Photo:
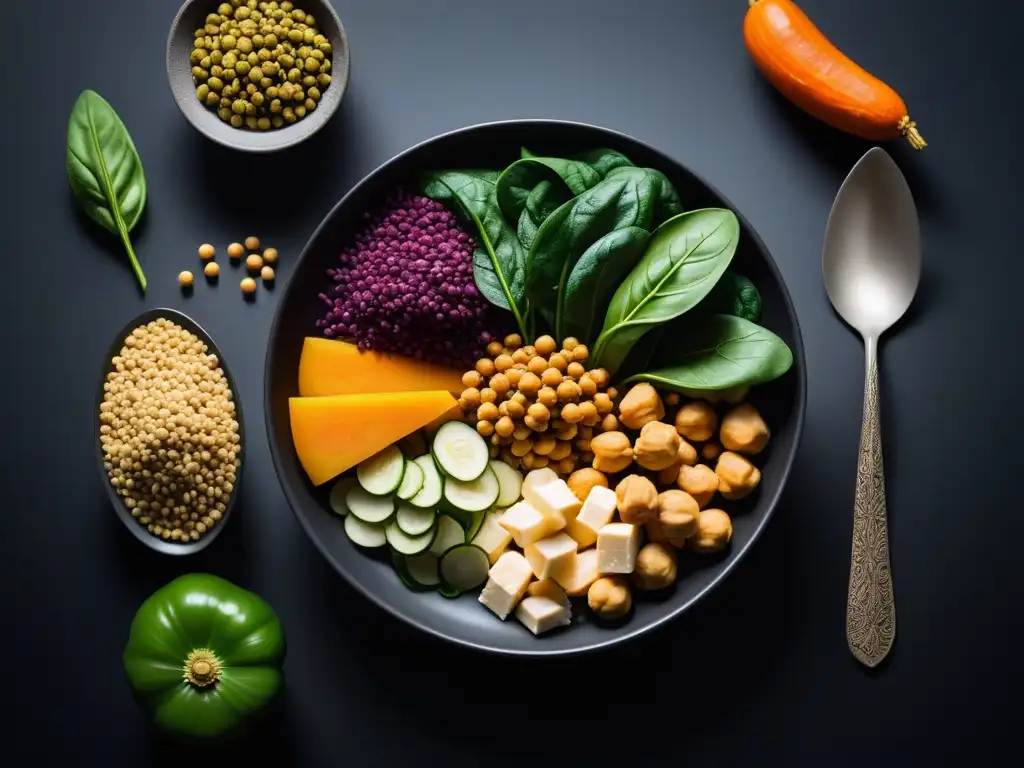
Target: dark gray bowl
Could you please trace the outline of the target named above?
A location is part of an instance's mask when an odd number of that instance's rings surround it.
[[[316,17],[318,29],[330,40],[332,47],[332,81],[326,89],[316,110],[294,124],[263,132],[234,128],[220,120],[217,114],[197,99],[190,58],[195,30],[204,25],[206,16],[214,12],[219,4],[219,0],[188,0],[179,10],[171,27],[167,42],[166,65],[169,82],[176,103],[187,120],[201,133],[223,146],[247,152],[262,153],[278,151],[297,145],[316,133],[331,119],[341,102],[347,87],[350,68],[350,53],[346,32],[331,4],[325,0],[297,0],[296,5]]]
[[[132,534],[141,542],[152,549],[165,554],[178,555],[194,554],[208,547],[220,534],[227,524],[238,499],[242,483],[242,472],[245,463],[244,428],[241,404],[236,386],[221,350],[204,328],[188,316],[176,310],[167,308],[156,308],[145,311],[126,324],[112,341],[106,355],[93,413],[95,442],[102,483],[118,516]],[[216,354],[234,397],[236,419],[238,423],[240,443],[242,447],[242,461],[237,471],[235,485],[221,520],[196,542],[180,543],[162,539],[150,533],[133,518],[121,498],[110,483],[103,461],[103,453],[100,435],[99,407],[103,400],[103,385],[112,367],[111,360],[120,350],[126,337],[137,327],[162,317],[176,323],[202,340],[212,353]]]
[[[774,260],[752,227],[719,191],[674,159],[627,135],[588,125],[550,120],[522,120],[475,125],[427,140],[386,162],[352,189],[327,216],[304,249],[279,302],[271,330],[265,368],[265,410],[271,452],[284,493],[304,529],[333,568],[366,597],[395,616],[424,631],[462,645],[496,653],[527,656],[570,654],[589,651],[626,641],[673,619],[705,596],[733,570],[763,530],[777,504],[789,476],[802,431],[806,397],[804,352],[795,309]],[[317,334],[314,324],[324,309],[317,296],[326,284],[325,269],[338,263],[339,254],[362,225],[362,212],[376,209],[397,184],[413,190],[415,174],[433,168],[474,167],[501,168],[518,158],[522,145],[539,154],[564,155],[592,148],[611,147],[625,153],[635,164],[660,169],[674,183],[687,209],[718,205],[735,211],[741,224],[741,239],[732,265],[756,283],[763,299],[763,324],[783,338],[793,350],[794,367],[782,378],[754,389],[750,398],[772,428],[772,443],[759,458],[763,479],[758,490],[739,505],[729,504],[735,531],[729,548],[715,556],[681,553],[676,587],[657,594],[635,594],[635,608],[625,621],[611,624],[597,620],[583,605],[575,606],[572,626],[536,638],[512,617],[503,623],[477,602],[473,593],[451,601],[434,592],[412,592],[401,583],[384,552],[360,550],[345,537],[341,518],[331,512],[328,501],[330,482],[317,489],[309,482],[298,461],[291,439],[288,399],[298,393],[297,370],[304,336]]]

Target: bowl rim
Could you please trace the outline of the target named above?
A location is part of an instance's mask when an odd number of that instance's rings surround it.
[[[330,85],[341,89],[338,98],[328,108],[326,117],[312,129],[297,122],[292,128],[309,128],[305,130],[296,132],[293,138],[262,146],[246,146],[225,139],[208,130],[191,117],[174,88],[172,50],[176,33],[183,17],[190,7],[199,2],[210,2],[210,0],[185,0],[178,10],[170,27],[165,46],[165,63],[168,85],[175,103],[187,123],[208,139],[221,146],[234,150],[258,155],[276,152],[295,147],[320,132],[331,120],[343,101],[350,77],[351,63],[351,49],[346,30],[338,14],[329,0],[322,0],[321,4],[338,26],[340,42],[346,54],[344,67],[341,73],[332,70],[332,80]],[[286,127],[278,131],[288,131]]]
[[[240,493],[246,453],[244,424],[240,399],[236,384],[220,348],[209,333],[195,320],[181,311],[164,307],[156,307],[141,312],[122,327],[109,346],[105,357],[93,411],[94,437],[102,483],[118,517],[137,539],[151,549],[164,554],[180,556],[194,554],[205,549],[221,534],[230,519]],[[201,339],[216,356],[232,393],[239,434],[239,443],[242,447],[243,459],[236,473],[235,483],[221,520],[205,535],[198,540],[185,544],[177,543],[157,537],[147,531],[130,514],[110,483],[104,463],[100,431],[99,407],[103,400],[103,386],[112,367],[111,360],[120,350],[126,338],[135,328],[162,317],[171,320]]]
[[[786,488],[800,445],[805,425],[807,388],[805,352],[799,320],[789,289],[773,256],[757,232],[746,218],[718,188],[688,166],[648,143],[624,132],[580,121],[548,118],[523,118],[482,122],[447,131],[420,141],[383,162],[357,182],[327,213],[307,241],[293,267],[293,276],[301,269],[314,243],[342,208],[381,173],[404,161],[408,156],[438,142],[476,131],[503,126],[553,126],[582,128],[621,142],[633,142],[666,163],[679,166],[721,200],[723,205],[735,214],[760,254],[764,256],[767,267],[780,286],[785,310],[793,329],[792,347],[794,362],[792,370],[796,377],[795,408],[795,424],[792,447],[785,459],[777,489],[770,497],[762,497],[767,509],[744,547],[732,552],[720,573],[701,590],[660,618],[636,627],[624,626],[607,638],[578,647],[546,649],[540,643],[536,649],[518,649],[497,647],[455,636],[431,627],[404,613],[366,588],[350,574],[344,564],[331,554],[299,511],[298,500],[282,478],[283,457],[274,440],[271,389],[273,372],[269,350],[265,356],[264,385],[264,420],[275,473],[290,507],[308,537],[324,558],[343,579],[371,602],[402,622],[439,639],[476,651],[502,656],[524,658],[548,658],[581,655],[603,650],[661,628],[687,611],[726,580],[761,535]],[[278,301],[267,340],[277,338],[284,302]]]

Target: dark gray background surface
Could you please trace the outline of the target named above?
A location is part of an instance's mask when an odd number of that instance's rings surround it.
[[[48,4],[3,2],[6,78],[2,223],[6,254],[0,297],[0,326],[6,354],[0,393],[7,409],[2,440],[0,579],[7,608],[1,655],[9,709],[2,722],[5,756],[47,763],[55,758],[112,759],[115,764],[206,764],[203,754],[175,749],[152,737],[122,678],[120,656],[133,613],[149,593],[185,570],[211,570],[260,593],[276,607],[289,635],[283,714],[257,740],[208,762],[272,756],[291,765],[757,765],[777,756],[809,765],[943,764],[972,757],[985,764],[1013,740],[1019,706],[1022,584],[1017,551],[1024,525],[1017,489],[1023,467],[1019,419],[1022,154],[1020,144],[1019,3],[934,0],[804,0],[803,8],[848,54],[898,88],[931,146],[917,155],[899,142],[887,145],[912,184],[921,215],[925,271],[921,292],[907,322],[882,347],[883,418],[898,628],[892,663],[875,675],[858,668],[846,648],[843,626],[862,383],[862,345],[831,312],[821,285],[819,259],[827,213],[842,179],[869,145],[807,119],[774,94],[755,71],[741,40],[745,0],[334,1],[351,39],[353,63],[349,92],[333,122],[306,147],[267,159],[233,154],[198,136],[177,112],[166,82],[162,52],[178,0],[54,0]],[[276,295],[261,289],[254,304],[243,303],[233,270],[212,291],[200,280],[193,297],[182,297],[174,276],[198,266],[194,249],[257,234],[281,251],[280,285],[316,225],[347,189],[381,162],[422,139],[469,123],[521,117],[573,118],[625,131],[677,157],[721,189],[756,227],[783,270],[802,322],[809,371],[809,410],[803,444],[783,504],[745,562],[705,603],[654,636],[608,654],[543,664],[480,657],[413,633],[355,594],[325,565],[288,510],[270,463],[262,416],[263,361]],[[239,382],[248,433],[243,505],[217,543],[195,559],[170,559],[143,549],[112,514],[97,474],[92,444],[95,389],[109,339],[132,315],[156,305],[187,311],[218,339]],[[63,171],[67,114],[82,88],[95,88],[116,107],[135,139],[150,183],[148,212],[134,239],[151,287],[142,298],[117,244],[77,214]]]

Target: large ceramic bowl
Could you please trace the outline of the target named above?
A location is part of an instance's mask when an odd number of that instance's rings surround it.
[[[305,248],[279,304],[273,324],[266,358],[265,405],[271,451],[283,489],[304,530],[336,571],[376,605],[424,631],[466,646],[505,654],[544,655],[576,653],[623,642],[669,621],[705,596],[741,561],[768,521],[787,481],[802,431],[806,388],[803,349],[794,307],[774,260],[751,226],[719,192],[674,159],[628,136],[593,126],[558,121],[532,120],[492,123],[465,128],[425,141],[383,164],[348,193],[326,217]],[[517,157],[521,145],[544,154],[567,154],[589,148],[612,147],[625,153],[636,164],[662,170],[675,185],[686,209],[718,205],[734,210],[743,230],[733,265],[757,284],[764,304],[761,323],[782,337],[794,352],[794,366],[784,377],[756,389],[751,397],[773,430],[772,442],[762,463],[762,486],[739,508],[733,505],[734,534],[729,548],[717,557],[683,555],[677,587],[655,599],[639,599],[629,621],[611,626],[595,620],[584,605],[575,609],[572,627],[536,638],[512,617],[503,623],[478,603],[473,593],[451,601],[436,593],[411,592],[398,579],[387,557],[359,550],[345,536],[340,518],[328,511],[328,486],[317,489],[307,479],[296,457],[290,434],[288,398],[297,394],[297,368],[304,336],[317,334],[314,324],[323,308],[316,295],[324,289],[326,269],[336,264],[341,251],[354,235],[364,211],[374,210],[395,185],[410,184],[415,173],[431,168],[479,166],[501,168]]]

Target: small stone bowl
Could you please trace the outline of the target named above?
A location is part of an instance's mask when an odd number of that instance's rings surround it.
[[[213,109],[201,103],[197,97],[190,58],[194,40],[194,31],[203,26],[208,15],[215,12],[221,0],[188,0],[179,10],[171,27],[167,42],[166,67],[170,86],[179,109],[195,129],[213,141],[227,147],[245,152],[266,153],[282,150],[299,144],[319,131],[335,114],[347,88],[350,66],[350,53],[346,31],[328,0],[295,0],[295,6],[315,16],[317,29],[328,38],[332,46],[332,81],[324,91],[316,109],[301,120],[278,129],[256,131],[245,128],[235,128],[221,120]]]
[[[188,316],[176,310],[167,308],[148,309],[134,318],[122,328],[112,341],[104,361],[102,376],[97,393],[92,417],[94,421],[94,436],[100,473],[103,485],[118,516],[132,534],[142,543],[153,550],[170,555],[187,555],[196,553],[208,547],[220,534],[228,523],[239,496],[242,483],[242,472],[247,461],[243,418],[238,389],[220,349],[203,327]],[[113,369],[112,358],[119,354],[125,339],[135,329],[160,318],[169,320],[196,336],[206,344],[210,353],[217,355],[222,370],[232,393],[242,452],[242,461],[236,473],[234,487],[221,519],[197,541],[181,542],[166,540],[152,534],[131,515],[123,500],[112,485],[104,465],[99,416],[107,374]]]

